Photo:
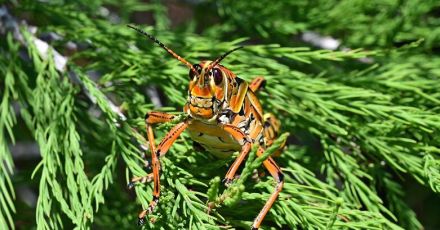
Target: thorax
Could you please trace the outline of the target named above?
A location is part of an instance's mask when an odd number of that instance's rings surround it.
[[[240,113],[231,113],[227,104],[223,104],[220,106],[221,110],[211,119],[206,119],[194,117],[191,117],[191,112],[186,105],[184,111],[189,114],[191,118],[188,128],[188,132],[191,138],[209,152],[220,158],[225,158],[237,151],[241,149],[240,145],[230,134],[223,130],[222,126],[225,124],[231,124],[237,127],[254,142],[258,141],[259,142],[262,137],[263,129],[263,125],[261,113],[261,106],[258,101],[255,102],[256,99],[254,93],[249,93],[244,99]]]

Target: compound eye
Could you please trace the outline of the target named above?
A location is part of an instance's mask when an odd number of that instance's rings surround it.
[[[216,85],[220,85],[222,83],[223,77],[222,73],[219,69],[215,68],[213,70],[213,74],[214,82]]]
[[[198,76],[201,72],[201,68],[202,69],[200,65],[199,64],[195,64],[193,65],[194,69],[198,72],[196,73],[194,73],[191,68],[189,71],[189,77],[191,80],[195,78],[194,77]]]

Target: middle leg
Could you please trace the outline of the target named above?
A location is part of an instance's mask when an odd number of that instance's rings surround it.
[[[236,141],[238,141],[242,147],[240,153],[233,163],[230,167],[225,177],[224,182],[227,186],[231,183],[240,165],[241,165],[245,158],[248,154],[251,148],[252,140],[242,131],[237,127],[232,125],[227,124],[227,125],[222,126],[224,130],[232,135]]]

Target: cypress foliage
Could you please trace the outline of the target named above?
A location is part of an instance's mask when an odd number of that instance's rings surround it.
[[[101,0],[53,1],[11,0],[0,3],[0,229],[81,229],[136,228],[137,214],[152,198],[152,183],[139,184],[129,191],[126,186],[132,176],[143,176],[150,172],[143,159],[149,157],[143,119],[146,112],[156,110],[180,113],[187,97],[188,69],[145,38],[124,26],[138,22],[135,15],[152,16],[152,23],[140,25],[192,63],[213,58],[239,45],[246,47],[230,55],[221,63],[248,82],[256,76],[264,76],[267,80],[266,89],[259,94],[265,111],[273,113],[281,120],[283,133],[275,143],[275,147],[290,133],[286,150],[276,160],[284,170],[286,182],[283,191],[263,223],[262,229],[422,229],[423,225],[406,200],[414,194],[405,191],[412,187],[422,187],[437,200],[440,189],[440,59],[438,55],[440,40],[439,2],[434,0],[370,1],[357,0],[279,1],[187,1],[183,3],[171,1]],[[221,160],[194,148],[188,135],[183,134],[162,160],[162,195],[158,206],[142,229],[213,229],[248,228],[272,191],[275,183],[267,174],[256,178],[254,171],[264,172],[260,162],[276,149],[270,148],[265,156],[256,159],[254,150],[248,158],[239,178],[228,189],[220,182],[233,158]],[[167,11],[173,7],[190,8],[193,16],[181,25],[172,26],[172,13]],[[38,158],[22,158],[15,152],[22,143],[37,143]],[[160,140],[173,124],[155,126],[156,137]],[[316,41],[319,34],[333,37],[331,48]],[[21,192],[31,190],[37,195],[35,203]],[[430,209],[439,212],[439,204],[432,203]],[[209,211],[208,203],[216,207]]]

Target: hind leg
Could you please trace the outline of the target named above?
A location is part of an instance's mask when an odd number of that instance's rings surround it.
[[[264,167],[266,168],[277,183],[274,190],[271,195],[254,221],[252,227],[253,230],[259,228],[263,220],[272,206],[273,205],[282,189],[284,182],[284,177],[281,171],[281,170],[275,162],[271,157],[268,157],[263,163]],[[263,154],[264,150],[261,146],[258,150],[257,152],[257,156],[259,157]]]
[[[275,118],[274,114],[268,113],[264,115],[264,126],[263,135],[265,139],[266,148],[272,145],[274,141],[277,137],[279,133],[281,126],[281,124],[279,120]],[[282,142],[279,149],[274,153],[271,155],[276,157],[280,155],[286,144],[287,139],[286,141],[285,139],[283,143]]]
[[[257,77],[251,81],[250,85],[249,83],[249,89],[250,87],[251,91],[255,92],[259,90],[260,88],[264,88],[266,80],[263,77],[259,76]]]

